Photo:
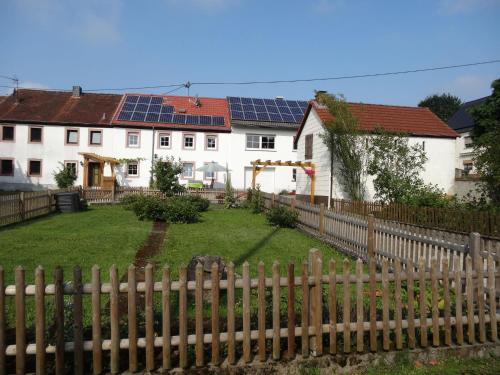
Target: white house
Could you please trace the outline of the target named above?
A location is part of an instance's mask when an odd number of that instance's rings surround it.
[[[389,131],[405,132],[410,135],[410,143],[421,143],[428,157],[422,177],[426,183],[436,184],[448,194],[454,194],[455,145],[458,134],[444,123],[427,108],[395,106],[371,104],[349,103],[350,110],[357,117],[361,129],[368,133],[379,127]],[[336,175],[330,173],[330,156],[327,148],[320,136],[324,131],[324,123],[332,119],[329,109],[313,100],[308,107],[296,137],[297,151],[297,160],[315,163],[315,202],[328,203],[331,187],[332,193],[331,198],[347,199],[348,198],[342,189]],[[301,199],[309,199],[311,180],[301,169],[297,175],[297,196]],[[375,194],[372,181],[368,179],[366,200],[372,200]]]
[[[296,153],[293,148],[293,138],[303,116],[306,103],[281,99],[217,98],[131,94],[120,95],[85,93],[76,85],[72,92],[21,89],[0,102],[0,189],[35,189],[55,186],[53,174],[62,163],[72,165],[77,172],[77,184],[85,186],[110,186],[115,182],[123,186],[149,186],[152,161],[157,158],[173,157],[182,161],[184,168],[181,178],[181,184],[194,183],[209,185],[214,177],[215,186],[221,187],[225,180],[225,172],[218,172],[214,176],[195,170],[205,163],[214,161],[230,169],[233,186],[241,189],[250,186],[249,175],[250,161],[258,159],[296,160]],[[283,189],[294,190],[294,171],[285,169],[277,171],[269,170],[258,179],[264,191],[277,192]]]

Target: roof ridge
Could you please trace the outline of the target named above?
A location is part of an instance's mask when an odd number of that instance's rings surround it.
[[[50,93],[62,93],[71,94],[72,90],[53,89],[33,88],[19,88],[18,91],[42,91]],[[86,91],[82,88],[82,95],[87,94],[107,96],[123,96],[123,94],[109,93],[102,93],[98,92]],[[11,95],[6,95],[9,96]]]

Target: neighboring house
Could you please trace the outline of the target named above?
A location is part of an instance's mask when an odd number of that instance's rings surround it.
[[[53,174],[60,166],[59,162],[70,165],[78,172],[76,184],[86,186],[111,186],[115,182],[123,186],[149,186],[152,159],[169,157],[180,158],[184,166],[181,183],[186,184],[194,181],[209,185],[213,178],[219,188],[225,181],[225,172],[218,172],[214,176],[195,170],[205,163],[214,161],[230,169],[234,188],[249,187],[248,170],[253,159],[294,160],[293,138],[303,116],[306,102],[286,101],[282,99],[214,98],[136,94],[117,95],[85,93],[76,85],[71,92],[20,89],[0,103],[0,189],[35,189],[55,186]],[[263,191],[274,192],[284,189],[294,189],[293,172],[282,170],[261,179]],[[285,113],[293,111],[297,114],[290,117]],[[230,113],[228,101],[234,104]]]
[[[395,106],[372,104],[349,103],[350,110],[358,119],[360,128],[368,133],[378,128],[382,128],[388,131],[409,133],[410,139],[410,144],[422,144],[428,158],[422,176],[426,183],[436,184],[448,194],[453,194],[454,185],[455,145],[458,134],[443,122],[427,108]],[[297,151],[297,160],[314,162],[316,168],[315,177],[315,203],[322,202],[327,203],[331,184],[332,188],[332,198],[348,199],[339,183],[338,177],[330,172],[330,159],[329,152],[320,135],[324,130],[324,122],[331,120],[332,116],[326,107],[312,100],[309,105],[296,137]],[[302,199],[309,199],[310,185],[310,178],[301,169],[297,175],[297,196]],[[375,194],[372,179],[367,178],[367,200],[373,200]]]
[[[472,133],[474,126],[474,121],[469,112],[470,109],[485,102],[489,97],[485,97],[462,104],[459,108],[448,121],[448,125],[460,135],[457,140],[456,155],[456,174],[455,191],[458,196],[462,197],[470,191],[474,191],[479,177],[474,166],[473,156],[473,150]]]

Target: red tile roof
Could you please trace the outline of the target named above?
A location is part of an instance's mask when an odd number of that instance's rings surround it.
[[[82,93],[79,98],[72,98],[72,92],[51,91],[26,89],[19,89],[17,92],[17,102],[15,94],[10,95],[2,102],[0,102],[0,121],[5,122],[52,123],[50,124],[78,124],[109,125],[119,103],[123,95],[106,94]]]
[[[166,123],[154,123],[154,126],[160,128],[195,130],[224,131],[230,131],[231,127],[228,104],[226,98],[220,98],[198,97],[201,105],[197,107],[193,102],[194,98],[189,96],[175,96],[169,95],[163,97],[163,105],[169,105],[174,107],[174,114],[179,113],[190,115],[224,116],[224,126],[201,125]],[[128,94],[124,96],[114,117],[112,123],[116,125],[125,125],[151,127],[153,123],[149,122],[129,121],[118,120],[118,116],[125,101],[127,95],[150,96],[144,94]],[[159,96],[153,94],[152,96]],[[182,112],[178,111],[186,110]]]
[[[418,136],[441,137],[447,137],[454,138],[460,136],[432,112],[427,108],[357,103],[348,103],[350,109],[354,116],[358,119],[360,128],[365,131],[369,132],[373,131],[377,128],[381,128],[393,132],[402,132]],[[330,121],[333,117],[327,108],[319,104],[315,101],[311,101],[305,115],[302,123],[297,132],[296,138],[297,140],[312,108],[313,108],[323,122]]]
[[[0,96],[0,103],[2,103],[7,97],[8,96]]]

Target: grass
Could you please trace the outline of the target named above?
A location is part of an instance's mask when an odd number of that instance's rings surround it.
[[[46,271],[46,279],[49,283],[53,278],[53,271],[56,266],[63,266],[65,279],[72,278],[74,265],[81,265],[84,281],[90,281],[91,267],[97,263],[101,268],[104,280],[110,265],[117,264],[120,274],[125,271],[126,266],[133,262],[136,252],[145,241],[151,229],[151,222],[140,222],[132,212],[124,210],[119,206],[92,206],[89,210],[77,213],[55,214],[32,220],[0,229],[0,244],[1,264],[5,270],[6,284],[14,283],[14,269],[21,264],[26,270],[26,281],[33,284],[35,267],[42,265]]]
[[[322,242],[295,229],[273,227],[267,224],[265,215],[253,214],[248,209],[234,209],[228,210],[212,205],[209,210],[203,213],[201,222],[193,224],[172,224],[168,226],[166,239],[162,251],[155,259],[161,265],[166,264],[170,265],[174,277],[178,277],[178,269],[182,264],[187,265],[193,255],[214,255],[221,256],[228,264],[231,260],[236,265],[236,272],[241,275],[242,265],[247,260],[250,264],[251,275],[256,277],[258,261],[264,261],[266,268],[266,274],[270,275],[272,263],[276,260],[280,263],[281,274],[285,276],[287,264],[291,262],[295,263],[295,273],[300,275],[300,266],[302,261],[308,259],[308,253],[311,248],[319,249],[323,253],[325,273],[328,266],[327,262],[331,257],[337,261],[337,270],[341,272],[344,256]]]

